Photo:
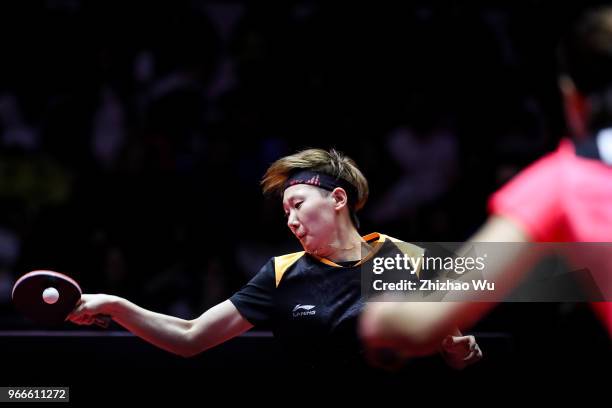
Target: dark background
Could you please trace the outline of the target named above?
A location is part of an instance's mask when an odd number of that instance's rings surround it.
[[[192,319],[241,287],[270,257],[298,249],[283,219],[279,201],[263,198],[258,183],[267,166],[276,159],[304,147],[334,147],[354,158],[370,182],[371,196],[361,217],[362,233],[377,231],[409,241],[459,241],[467,239],[486,218],[486,198],[527,164],[556,147],[566,133],[556,75],[555,48],[559,36],[579,10],[595,2],[513,2],[484,5],[459,5],[454,2],[411,2],[402,7],[304,2],[263,5],[252,2],[88,2],[76,0],[0,2],[0,311],[2,329],[36,329],[13,311],[9,291],[16,277],[31,269],[50,269],[68,273],[80,281],[85,292],[114,293],[157,311]],[[584,304],[502,304],[473,330],[488,335],[490,361],[475,369],[483,377],[506,370],[508,361],[549,375],[610,366],[609,338]],[[77,363],[80,355],[62,347],[52,349]],[[3,354],[18,346],[5,338]],[[249,364],[266,364],[255,351]],[[41,344],[20,350],[44,350]]]

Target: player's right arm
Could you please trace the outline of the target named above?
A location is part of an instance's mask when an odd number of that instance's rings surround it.
[[[196,319],[187,320],[147,310],[125,299],[116,296],[101,294],[84,294],[78,305],[68,319],[77,324],[92,324],[96,315],[103,314],[111,316],[113,320],[137,336],[162,349],[186,357],[190,357],[241,334],[253,327],[238,311],[231,301],[227,300],[209,309]]]

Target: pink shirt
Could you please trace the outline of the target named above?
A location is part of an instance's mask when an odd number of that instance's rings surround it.
[[[612,167],[600,161],[581,157],[575,154],[574,144],[565,138],[560,144],[557,150],[543,157],[528,167],[490,197],[488,205],[491,214],[504,216],[511,219],[523,227],[535,242],[612,242]],[[593,304],[612,336],[612,303]],[[610,279],[607,275],[603,280],[609,285]]]

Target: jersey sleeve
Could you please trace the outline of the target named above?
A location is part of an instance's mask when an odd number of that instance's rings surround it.
[[[554,237],[563,217],[561,194],[563,176],[560,174],[561,170],[558,153],[552,153],[540,159],[522,171],[499,190],[490,197],[488,204],[489,214],[504,216],[519,224],[533,241],[547,241]]]
[[[229,299],[239,311],[242,316],[255,326],[260,325],[266,325],[270,323],[273,315],[275,286],[275,282],[274,259],[270,259],[260,270],[246,285],[233,295]]]

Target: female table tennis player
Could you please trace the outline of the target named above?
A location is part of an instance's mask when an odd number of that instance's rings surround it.
[[[125,299],[107,294],[85,294],[68,319],[77,324],[91,324],[96,315],[107,315],[134,334],[163,349],[184,356],[192,356],[241,334],[255,326],[264,325],[271,329],[293,358],[312,367],[363,367],[364,356],[362,344],[357,333],[358,317],[365,303],[361,291],[360,265],[375,254],[398,252],[397,240],[376,232],[362,237],[358,232],[355,213],[363,207],[368,197],[368,182],[352,159],[334,150],[308,149],[280,159],[269,167],[262,181],[264,193],[277,193],[281,196],[288,227],[303,247],[304,251],[275,257],[267,262],[250,282],[228,299],[211,308],[193,320],[185,320],[144,309]],[[439,345],[440,353],[452,368],[462,368],[481,359],[482,354],[473,336],[464,336],[452,329]]]

